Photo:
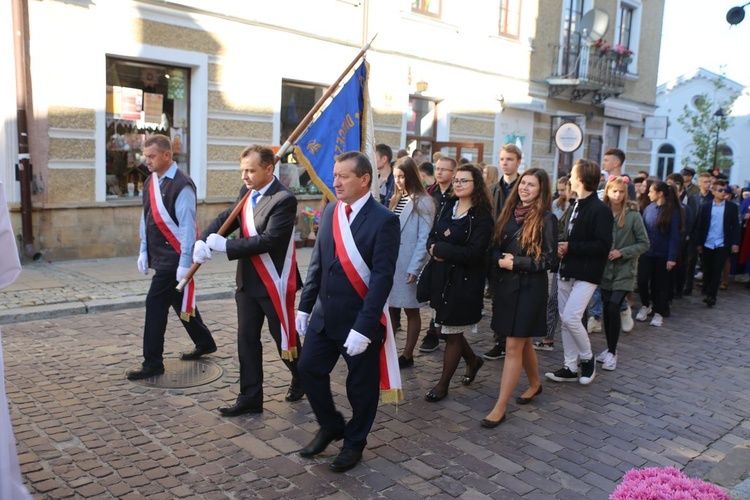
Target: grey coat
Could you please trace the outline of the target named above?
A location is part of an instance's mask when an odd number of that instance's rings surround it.
[[[400,215],[401,238],[392,289],[388,298],[389,307],[410,308],[418,308],[427,304],[418,302],[416,298],[416,283],[406,284],[407,274],[418,276],[429,258],[426,245],[427,239],[431,229],[435,213],[435,203],[431,196],[422,196],[415,199],[413,198],[408,201]],[[415,200],[417,207],[415,212]]]

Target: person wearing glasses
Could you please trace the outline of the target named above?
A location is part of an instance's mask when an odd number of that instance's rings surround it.
[[[435,184],[427,188],[427,193],[431,195],[435,201],[437,210],[436,213],[440,213],[441,209],[445,204],[453,195],[453,179],[456,171],[457,165],[456,161],[452,158],[441,156],[435,162]],[[434,326],[434,313],[419,349],[420,352],[432,352],[439,348],[440,334],[439,328]]]
[[[465,360],[467,369],[462,381],[463,385],[471,385],[484,360],[475,354],[464,336],[469,331],[481,320],[485,277],[485,254],[489,245],[493,224],[490,199],[480,170],[473,165],[467,164],[457,168],[453,182],[455,196],[446,201],[436,218],[427,241],[427,248],[434,261],[429,268],[431,285],[430,304],[435,311],[435,323],[441,325],[446,344],[444,355],[442,375],[438,383],[424,396],[427,402],[441,401],[447,394],[451,380],[461,359]]]
[[[723,179],[716,179],[711,189],[714,197],[712,201],[703,205],[700,211],[697,234],[697,252],[701,255],[704,285],[708,291],[704,301],[709,308],[715,306],[723,267],[731,253],[738,253],[740,233],[738,205],[725,199],[726,183]]]

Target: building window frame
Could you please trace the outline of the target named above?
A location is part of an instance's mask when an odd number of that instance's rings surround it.
[[[208,101],[208,74],[209,58],[208,54],[148,45],[135,44],[112,37],[104,43],[101,61],[96,81],[91,83],[94,89],[96,102],[106,103],[106,57],[132,60],[164,65],[179,66],[190,69],[190,100],[189,121],[192,132],[189,147],[189,162],[192,167],[191,177],[196,186],[198,199],[205,199],[207,179],[207,150],[208,142],[207,131]],[[102,142],[106,136],[106,108],[102,105],[95,112],[95,136],[97,140],[95,151],[95,202],[106,202],[106,143]]]
[[[656,165],[656,177],[662,180],[665,180],[667,176],[675,171],[677,154],[676,156],[676,149],[671,143],[662,143],[657,150]]]
[[[107,56],[106,143],[106,195],[108,200],[142,196],[142,184],[149,175],[143,154],[145,140],[152,134],[161,134],[171,138],[173,159],[186,174],[191,172],[189,149],[191,134],[189,111],[190,107],[190,68],[168,64],[156,63]]]
[[[615,43],[619,44],[624,46],[633,52],[632,61],[626,65],[627,72],[633,74],[637,73],[637,65],[639,53],[639,45],[641,29],[642,9],[642,0],[623,0],[618,3],[615,28]]]
[[[422,15],[438,19],[442,19],[442,0],[412,0],[411,13]],[[433,6],[437,3],[437,9]]]
[[[522,0],[500,0],[499,9],[499,23],[498,32],[499,36],[516,40],[520,39],[521,25]],[[513,24],[515,25],[515,29],[512,28]]]

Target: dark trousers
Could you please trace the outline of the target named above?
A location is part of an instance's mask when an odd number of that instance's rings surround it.
[[[151,283],[146,299],[146,309],[143,344],[143,367],[148,369],[163,367],[164,338],[167,325],[170,305],[179,316],[182,305],[183,293],[176,290],[177,283],[174,270],[156,270]],[[197,348],[211,350],[217,346],[210,332],[203,322],[196,306],[195,316],[188,321],[181,320],[184,327]]]
[[[653,311],[664,317],[669,317],[668,292],[669,274],[666,269],[667,257],[654,257],[641,255],[639,259],[637,276],[638,288],[643,306],[652,306]]]
[[[687,252],[686,271],[684,293],[688,294],[692,293],[694,282],[694,276],[696,272],[698,257],[696,246],[692,241],[688,241],[687,246]]]
[[[722,273],[729,254],[729,249],[725,247],[721,247],[714,249],[703,247],[702,254],[703,282],[708,296],[716,298],[722,277]]]
[[[668,297],[670,301],[676,297],[681,298],[686,287],[688,251],[688,246],[687,241],[681,241],[679,245],[676,265],[669,274],[670,279],[669,286]]]
[[[300,358],[299,367],[303,388],[313,409],[321,429],[334,430],[344,429],[344,448],[362,451],[366,445],[368,434],[376,416],[379,399],[380,357],[381,342],[372,342],[363,353],[353,357],[346,354],[346,350],[343,346],[344,341],[328,338],[324,329],[320,332],[309,332],[305,340],[304,352]],[[349,368],[346,383],[347,396],[352,410],[352,418],[346,424],[341,413],[336,410],[331,389],[330,374],[341,355]]]
[[[277,347],[277,351],[281,356],[281,327],[270,297],[259,297],[249,296],[242,291],[238,291],[235,296],[238,313],[238,354],[240,366],[240,398],[243,402],[263,406],[263,349],[261,341],[261,331],[264,319],[268,319],[268,329]],[[292,374],[292,383],[299,383],[298,364],[298,357],[292,361],[282,360]],[[298,355],[301,350],[301,345],[297,336]]]
[[[603,304],[603,310],[602,314],[603,324],[609,353],[617,354],[617,348],[621,327],[621,307],[628,292],[622,291],[618,291],[606,290],[602,288],[601,293]]]

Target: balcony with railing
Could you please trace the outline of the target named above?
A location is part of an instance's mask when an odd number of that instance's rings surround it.
[[[630,54],[619,54],[612,50],[604,51],[594,45],[572,42],[567,45],[555,46],[551,75],[547,80],[549,87],[549,97],[558,97],[569,91],[568,97],[572,101],[580,101],[591,93],[591,103],[600,104],[609,97],[616,96],[624,92],[624,81],[631,58]]]

